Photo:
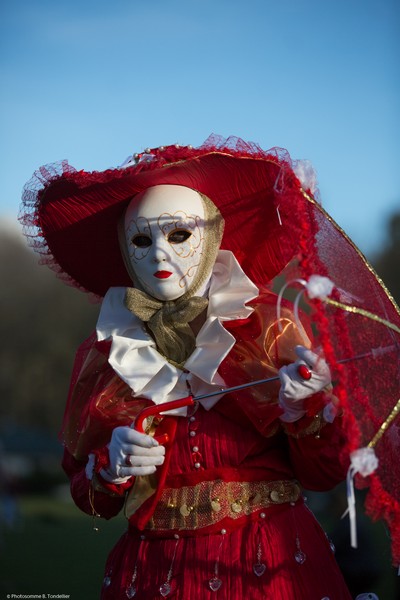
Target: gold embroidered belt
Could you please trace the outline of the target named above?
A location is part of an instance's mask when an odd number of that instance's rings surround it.
[[[162,494],[152,517],[146,526],[147,529],[162,531],[175,530],[194,530],[210,526],[226,518],[237,519],[271,506],[297,501],[301,494],[301,488],[297,482],[288,480],[249,482],[228,482],[220,480],[204,481],[194,486],[185,486],[178,488],[165,488]]]

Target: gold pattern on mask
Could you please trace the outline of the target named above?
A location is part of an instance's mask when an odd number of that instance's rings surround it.
[[[185,280],[187,279],[194,278],[198,269],[200,265],[200,261],[199,263],[190,266],[186,273],[183,274],[178,283],[179,287],[184,288],[185,286]]]
[[[186,240],[177,244],[171,244],[171,248],[177,256],[183,259],[193,256],[201,245],[203,238],[201,234],[201,228],[203,224],[201,217],[193,214],[189,215],[180,210],[172,214],[168,213],[162,213],[158,219],[158,226],[167,241],[171,233],[178,230],[183,230],[187,231],[192,235]]]
[[[151,228],[150,223],[148,219],[144,217],[139,217],[135,220],[131,220],[126,230],[127,238],[131,241],[128,245],[128,253],[131,260],[137,261],[141,260],[146,257],[150,249],[151,245],[147,247],[139,247],[134,244],[134,238],[138,235],[143,235],[147,236],[151,239]]]

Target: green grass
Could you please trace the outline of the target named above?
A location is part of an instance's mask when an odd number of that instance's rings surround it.
[[[6,594],[68,594],[71,600],[98,600],[103,576],[103,570],[106,558],[110,550],[126,527],[126,522],[122,517],[109,521],[97,521],[101,531],[94,532],[91,517],[83,514],[72,504],[41,497],[28,497],[20,500],[21,517],[20,524],[12,531],[2,531],[0,542],[0,600],[6,599]]]

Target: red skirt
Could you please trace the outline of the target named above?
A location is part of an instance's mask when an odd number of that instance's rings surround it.
[[[275,507],[273,511],[266,510],[240,528],[226,529],[212,534],[188,536],[184,534],[167,537],[129,529],[114,547],[107,561],[101,596],[102,600],[148,600],[165,598],[179,600],[300,600],[352,600],[337,564],[329,541],[313,515],[301,501],[293,506],[287,504]]]

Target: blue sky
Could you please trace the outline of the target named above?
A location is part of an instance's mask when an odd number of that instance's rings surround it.
[[[394,210],[400,209],[400,134],[400,6],[397,0],[213,0],[95,0],[50,0],[2,0],[0,11],[1,126],[0,135],[1,174],[0,218],[16,222],[22,187],[38,166],[66,158],[78,169],[99,170],[120,164],[128,155],[148,147],[173,143],[198,145],[212,133],[252,140],[267,148],[278,145],[288,149],[293,158],[310,158],[317,172],[323,205],[368,256],[383,247],[386,220]]]

